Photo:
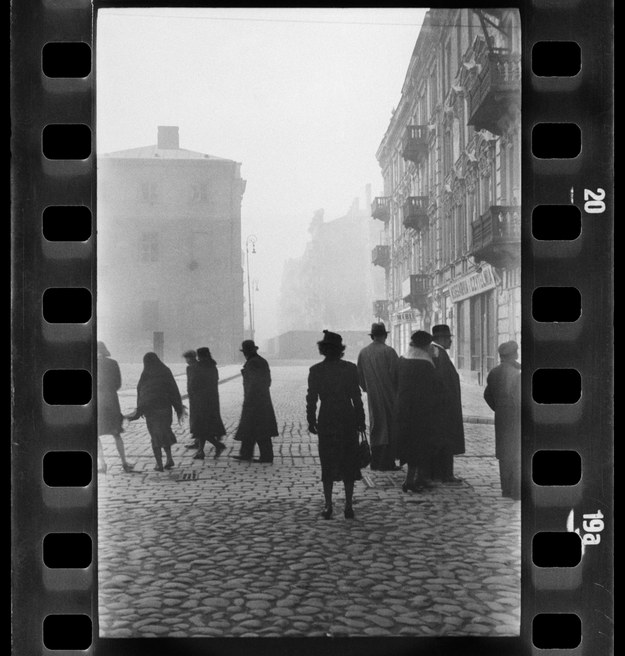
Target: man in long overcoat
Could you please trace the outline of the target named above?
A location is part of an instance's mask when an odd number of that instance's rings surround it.
[[[187,385],[187,393],[189,404],[189,417],[191,417],[193,413],[193,402],[190,391],[190,382],[192,378],[194,368],[197,366],[198,360],[196,351],[192,349],[186,351],[182,354],[187,365],[186,369]],[[197,439],[193,438],[192,442],[184,447],[187,449],[198,449],[199,444]]]
[[[393,348],[385,344],[388,333],[383,322],[372,324],[370,335],[372,342],[361,350],[358,356],[357,364],[360,387],[367,395],[370,429],[370,442],[372,454],[370,469],[375,470],[396,470],[400,468],[395,465],[396,449],[392,433],[393,409],[397,386],[397,369],[398,355]]]
[[[270,394],[271,378],[268,362],[257,353],[258,349],[253,340],[243,340],[241,350],[246,360],[242,370],[244,397],[241,417],[234,439],[241,442],[240,454],[232,457],[239,460],[253,461],[255,443],[259,446],[259,459],[254,462],[273,463],[273,447],[271,438],[279,434],[274,410]]]
[[[495,429],[496,453],[499,463],[502,496],[520,500],[521,493],[521,366],[518,362],[518,345],[514,340],[499,345],[500,364],[492,369],[487,376],[487,382],[484,392],[484,399],[495,414]]]
[[[198,449],[193,459],[205,459],[204,446],[207,441],[215,447],[215,457],[219,456],[226,447],[218,438],[223,437],[226,433],[220,414],[220,408],[218,386],[219,375],[216,364],[207,347],[199,347],[197,351],[197,364],[188,368],[188,383],[190,411],[189,415],[190,431],[198,443]]]
[[[454,455],[465,453],[465,445],[462,408],[460,378],[456,369],[447,352],[452,342],[452,336],[448,325],[441,324],[433,326],[432,331],[433,340],[432,345],[433,360],[435,364],[437,376],[442,386],[442,410],[439,415],[438,422],[439,447],[433,463],[433,477],[446,484],[457,485],[462,483],[461,479],[454,476]]]

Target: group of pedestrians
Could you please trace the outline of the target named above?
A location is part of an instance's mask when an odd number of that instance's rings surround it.
[[[324,499],[323,517],[329,519],[333,513],[333,483],[342,481],[345,493],[344,517],[354,518],[352,500],[355,481],[361,479],[359,446],[366,429],[362,392],[366,392],[369,412],[372,470],[390,471],[406,468],[403,492],[420,492],[437,484],[460,485],[462,480],[454,475],[454,457],[465,452],[460,378],[447,352],[453,340],[448,325],[435,325],[430,333],[421,329],[412,334],[407,352],[400,357],[386,342],[388,334],[382,321],[371,325],[371,343],[360,351],[356,364],[342,360],[345,350],[341,335],[325,330],[317,345],[323,360],[309,369],[306,399],[306,415],[309,433],[317,435]],[[498,348],[502,362],[489,373],[483,398],[495,412],[496,456],[499,460],[502,495],[520,499],[520,369],[517,343],[508,341]],[[244,340],[240,349],[246,361],[242,369],[243,405],[234,440],[240,442],[239,453],[231,457],[241,462],[272,463],[274,458],[272,438],[279,434],[270,391],[271,369],[252,340]],[[174,467],[171,449],[177,438],[172,430],[173,411],[181,424],[187,413],[172,371],[152,352],[144,354],[143,369],[137,387],[137,408],[126,419],[145,417],[158,472]],[[226,431],[220,414],[217,365],[207,346],[182,354],[186,361],[189,425],[195,459],[204,459],[206,442],[214,446],[216,459],[223,451]],[[127,462],[121,437],[123,421],[117,394],[122,382],[119,368],[102,342],[98,342],[98,435],[109,434],[114,436],[124,471],[131,472],[135,466]],[[98,437],[99,471],[106,469]],[[259,458],[253,457],[258,444]]]

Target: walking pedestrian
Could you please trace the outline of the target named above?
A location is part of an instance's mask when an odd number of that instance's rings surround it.
[[[443,405],[441,411],[438,424],[440,443],[434,458],[433,469],[433,478],[449,485],[462,485],[462,479],[454,475],[454,455],[465,453],[465,445],[460,382],[460,377],[447,352],[452,345],[452,335],[448,325],[441,324],[433,326],[432,331],[433,340],[432,345],[432,352],[437,374],[441,384]]]
[[[197,353],[194,349],[189,349],[182,354],[187,364],[186,370],[187,384],[187,396],[189,400],[189,416],[191,417],[193,413],[192,403],[190,391],[190,381],[194,367],[196,367],[198,362]],[[195,449],[197,453],[199,445],[197,438],[193,438],[191,442],[184,447],[187,449]]]
[[[214,458],[218,458],[226,447],[218,438],[225,436],[226,432],[220,414],[220,410],[218,386],[219,375],[216,363],[207,347],[199,347],[197,351],[197,364],[190,367],[188,383],[189,395],[189,417],[190,431],[198,443],[198,449],[193,459],[205,459],[204,446],[207,441],[214,446],[215,450]]]
[[[243,340],[241,350],[246,360],[242,370],[242,374],[244,397],[240,421],[234,439],[241,442],[240,453],[232,457],[238,460],[265,463],[272,463],[274,458],[273,447],[271,438],[279,434],[274,410],[270,394],[271,378],[269,363],[257,353],[258,349],[253,340]],[[253,459],[255,444],[259,447],[259,456],[258,460]]]
[[[354,518],[353,503],[354,482],[362,478],[359,465],[359,433],[365,430],[365,416],[358,379],[357,365],[342,360],[345,349],[341,335],[324,329],[324,337],[317,343],[319,353],[325,357],[323,361],[312,366],[309,371],[306,410],[309,433],[318,434],[318,445],[325,505],[322,515],[323,519],[330,519],[333,511],[333,482],[343,481],[345,496],[344,516],[348,519]],[[317,418],[317,404],[319,400],[319,410]]]
[[[121,372],[117,361],[110,357],[110,352],[102,341],[97,341],[97,417],[98,435],[97,442],[98,472],[105,473],[107,469],[101,439],[101,435],[112,435],[122,463],[123,470],[128,473],[134,469],[134,464],[128,463],[121,434],[123,430],[123,420],[118,395],[122,383]]]
[[[425,331],[419,330],[412,334],[407,353],[398,359],[397,372],[397,394],[394,408],[395,422],[394,426],[397,437],[397,452],[401,464],[407,463],[407,475],[401,490],[419,492],[432,486],[432,461],[438,437],[437,424],[440,420],[441,408],[441,391],[430,349],[432,335]]]
[[[496,456],[499,462],[501,491],[503,496],[517,500],[521,499],[521,366],[518,361],[518,344],[514,341],[508,341],[497,347],[501,362],[488,373],[484,396],[486,402],[495,413],[495,436]]]
[[[385,344],[388,333],[383,322],[372,323],[370,335],[372,342],[361,350],[358,356],[357,363],[360,387],[367,395],[370,428],[369,437],[371,449],[371,461],[370,468],[374,470],[391,471],[400,469],[395,462],[395,446],[392,436],[393,405],[395,399],[397,383],[397,369],[398,355],[393,348]]]
[[[137,386],[137,410],[127,418],[132,421],[142,416],[145,417],[147,428],[151,438],[152,449],[156,462],[155,471],[161,471],[175,467],[171,452],[171,447],[177,440],[171,428],[172,422],[172,407],[181,423],[183,416],[183,408],[181,396],[171,370],[164,364],[154,352],[149,352],[144,355],[143,360],[144,367]],[[167,457],[164,466],[162,460],[162,450]]]

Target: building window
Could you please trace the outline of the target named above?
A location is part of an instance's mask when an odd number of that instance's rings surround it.
[[[140,198],[142,202],[151,203],[156,202],[157,198],[157,187],[156,182],[142,182],[140,188]]]
[[[159,316],[159,312],[158,301],[152,300],[145,300],[142,302],[141,315],[142,329],[152,331],[156,330],[158,326]]]
[[[158,233],[154,232],[147,233],[143,233],[140,242],[140,261],[146,263],[157,262],[159,259],[159,244]]]
[[[191,202],[196,203],[206,202],[208,199],[208,184],[191,184]]]

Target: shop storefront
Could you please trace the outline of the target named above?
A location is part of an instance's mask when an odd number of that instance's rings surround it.
[[[452,282],[449,286],[449,297],[455,308],[455,329],[456,365],[462,376],[479,384],[484,384],[488,371],[497,364],[497,322],[496,279],[491,267],[485,264],[480,271],[475,271]]]

